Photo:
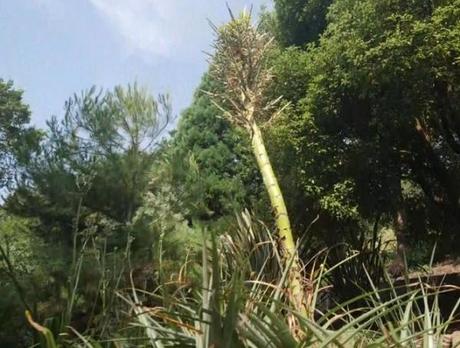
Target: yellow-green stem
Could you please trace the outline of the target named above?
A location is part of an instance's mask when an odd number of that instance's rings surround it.
[[[275,216],[276,223],[284,254],[286,266],[290,267],[290,273],[288,286],[291,294],[296,306],[301,312],[306,313],[306,303],[304,290],[302,284],[302,280],[300,263],[297,254],[297,250],[293,235],[285,202],[278,182],[272,167],[268,154],[266,150],[261,132],[257,125],[254,121],[251,126],[252,140],[252,148],[268,194]]]

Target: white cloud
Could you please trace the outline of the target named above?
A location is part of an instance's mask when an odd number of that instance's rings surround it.
[[[170,22],[175,20],[171,17],[177,12],[171,1],[159,0],[89,0],[91,4],[95,7],[112,26],[116,30],[123,36],[129,48],[132,50],[150,54],[165,56],[169,55],[173,46],[178,44],[180,38],[171,26]]]
[[[206,19],[209,18],[213,20],[217,19],[217,24],[221,24],[222,19],[228,21],[228,15],[225,5],[227,1],[234,10],[238,11],[252,3],[271,2],[267,0],[88,0],[111,26],[117,32],[123,37],[126,45],[130,52],[138,55],[150,57],[152,56],[173,57],[177,58],[183,56],[203,56],[201,50],[208,50],[212,34]],[[56,1],[54,0],[36,0],[40,1]]]

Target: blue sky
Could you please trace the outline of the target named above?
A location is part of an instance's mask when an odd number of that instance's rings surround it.
[[[62,116],[64,101],[74,93],[89,88],[94,85],[109,89],[116,85],[135,81],[149,88],[153,94],[169,92],[172,98],[174,111],[176,115],[189,104],[193,92],[207,67],[205,51],[209,51],[212,40],[212,34],[206,19],[220,25],[229,19],[224,0],[0,0],[0,78],[14,80],[15,86],[24,90],[25,101],[32,107],[32,123],[43,128],[51,115]],[[271,0],[226,0],[235,13],[252,5],[257,13],[261,5],[271,6]]]

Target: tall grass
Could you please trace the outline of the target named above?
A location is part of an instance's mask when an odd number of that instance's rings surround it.
[[[192,347],[199,348],[222,347],[280,348],[299,347],[449,347],[448,327],[454,323],[460,300],[455,305],[447,317],[442,317],[438,300],[446,293],[460,290],[450,286],[431,286],[420,280],[396,288],[386,272],[386,287],[375,283],[372,270],[362,266],[360,271],[367,278],[369,287],[353,298],[340,302],[331,294],[331,275],[349,264],[358,267],[359,253],[353,253],[333,265],[327,266],[327,252],[319,254],[306,265],[304,271],[308,276],[308,314],[293,307],[287,292],[289,288],[286,283],[289,270],[278,254],[278,244],[272,238],[269,230],[245,213],[238,220],[240,229],[218,236],[203,230],[202,260],[198,269],[187,264],[182,267],[175,278],[151,291],[136,289],[132,276],[130,288],[113,289],[114,293],[122,302],[110,302],[117,307],[121,319],[117,322],[116,333],[113,338],[90,336],[90,332],[74,333],[73,345],[85,347]],[[202,284],[192,281],[198,271]],[[47,341],[47,347],[54,347]]]
[[[253,229],[248,216],[244,215],[239,233],[233,236],[225,235],[218,240],[211,237],[211,245],[203,248],[203,288],[199,291],[178,292],[176,300],[170,308],[145,308],[133,298],[130,303],[132,308],[143,307],[142,319],[135,317],[137,324],[155,332],[155,339],[149,341],[152,345],[160,347],[347,347],[439,347],[448,339],[447,330],[458,308],[458,301],[447,318],[441,318],[438,298],[447,292],[460,290],[453,287],[443,286],[433,288],[421,281],[399,288],[395,287],[389,278],[387,288],[378,288],[365,266],[360,271],[369,278],[370,290],[343,303],[335,303],[331,308],[322,310],[321,298],[328,286],[329,274],[358,258],[359,254],[352,255],[329,268],[325,266],[326,260],[320,256],[309,265],[310,285],[312,295],[309,299],[309,316],[292,307],[292,302],[286,300],[286,276],[287,272],[277,254],[277,246],[266,229]]]

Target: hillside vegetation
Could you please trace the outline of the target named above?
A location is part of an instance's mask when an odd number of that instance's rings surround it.
[[[460,248],[460,0],[275,0],[273,12],[230,14],[228,23],[220,27],[209,26],[215,35],[208,67],[189,107],[180,114],[176,125],[169,95],[156,96],[136,83],[108,90],[95,86],[68,98],[63,115],[49,118],[45,130],[30,126],[31,111],[23,99],[23,92],[11,81],[0,80],[0,181],[3,197],[0,213],[0,347],[220,347],[449,347],[455,344],[451,334],[458,325],[460,284],[430,281],[430,270],[454,269]]]

